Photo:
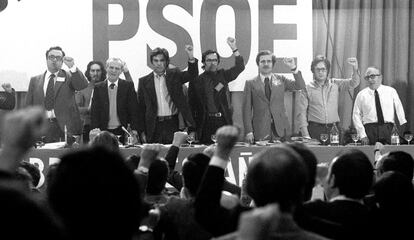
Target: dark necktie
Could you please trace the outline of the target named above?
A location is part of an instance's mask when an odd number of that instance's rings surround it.
[[[53,74],[51,74],[49,78],[49,81],[47,87],[46,94],[44,102],[45,108],[47,110],[52,110],[54,107],[54,81],[55,75]]]
[[[111,83],[109,87],[111,88],[109,89],[114,89],[115,85],[114,83]]]
[[[383,113],[381,106],[381,105],[378,92],[377,91],[376,89],[374,92],[375,98],[375,102],[377,115],[378,123],[380,124],[384,124],[384,120]]]
[[[271,90],[269,79],[267,76],[264,81],[265,85],[265,93],[266,97],[270,102]]]

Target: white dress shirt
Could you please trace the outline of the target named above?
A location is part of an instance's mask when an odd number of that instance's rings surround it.
[[[378,123],[374,91],[368,87],[359,92],[356,98],[353,111],[353,118],[354,124],[360,138],[368,137],[367,136],[364,128],[364,124],[373,123]],[[394,113],[396,113],[399,121],[401,125],[407,122],[405,116],[403,107],[398,95],[397,91],[393,88],[385,85],[380,85],[377,89],[384,118],[384,123],[394,123]]]
[[[177,114],[177,110],[173,103],[172,103],[166,84],[165,74],[161,75],[159,75],[154,72],[154,82],[156,94],[158,108],[157,111],[157,116],[170,116],[176,114]]]
[[[108,80],[107,83],[107,88],[109,100],[109,114],[108,129],[115,129],[119,127],[121,125],[117,114],[117,96],[118,82],[120,81],[116,80],[115,82],[112,82]],[[115,85],[113,89],[110,88],[111,83]]]

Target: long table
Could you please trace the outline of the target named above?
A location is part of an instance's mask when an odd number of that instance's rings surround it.
[[[237,184],[241,183],[249,163],[254,154],[266,148],[265,146],[244,146],[238,147],[236,146],[232,152],[230,161],[226,172],[227,178]],[[27,156],[25,159],[38,166],[41,172],[40,187],[44,184],[45,177],[51,164],[57,163],[63,155],[69,151],[69,149],[33,149]],[[316,146],[309,146],[310,150],[314,153],[320,163],[325,162],[330,162],[339,152],[347,149],[356,148],[362,151],[370,158],[372,163],[374,160],[374,146],[354,146],[350,145],[346,146]],[[194,147],[184,147],[180,148],[176,166],[176,170],[180,170],[182,160],[191,153],[202,152],[207,146],[196,146]],[[385,145],[383,152],[386,152],[400,150],[407,152],[414,156],[414,145],[401,145],[397,146]],[[142,147],[136,147],[134,148],[121,148],[121,153],[126,157],[135,154],[140,154]],[[168,147],[164,147],[159,155],[164,157],[168,149]]]

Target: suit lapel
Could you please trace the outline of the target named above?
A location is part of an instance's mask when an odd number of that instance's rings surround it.
[[[156,106],[157,106],[156,92],[155,90],[154,75],[152,71],[145,79],[145,81],[144,85],[151,100],[153,105]]]
[[[58,74],[57,75],[56,80],[54,86],[54,94],[55,100],[57,96],[61,87],[67,80],[66,78],[67,76],[63,70],[60,70]],[[63,80],[65,81],[59,81],[57,80],[61,78],[65,79]]]
[[[117,110],[122,108],[123,106],[119,105],[123,102],[122,101],[121,99],[127,96],[125,91],[126,89],[124,83],[120,78],[118,81],[117,98]]]
[[[258,75],[254,81],[254,86],[257,90],[259,92],[258,96],[261,98],[262,98],[263,101],[268,102],[270,101],[266,98],[266,97],[264,89],[265,85],[262,81],[260,77],[260,74],[259,77]]]

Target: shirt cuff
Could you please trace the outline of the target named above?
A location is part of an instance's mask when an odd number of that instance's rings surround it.
[[[211,166],[215,166],[223,169],[226,169],[228,162],[228,161],[221,158],[217,156],[213,155],[213,156],[210,161],[209,165]]]

